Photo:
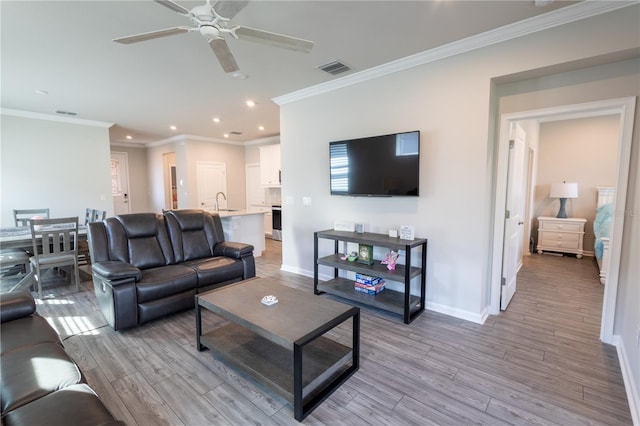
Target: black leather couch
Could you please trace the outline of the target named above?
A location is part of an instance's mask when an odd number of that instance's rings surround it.
[[[255,264],[252,245],[225,241],[220,216],[199,210],[171,210],[159,215],[152,213],[142,213],[114,216],[103,221],[88,224],[88,237],[95,294],[101,310],[108,323],[116,330],[129,328],[174,313],[193,308],[196,294],[255,276]]]
[[[34,299],[29,292],[4,293],[0,297],[0,312],[1,322],[0,347],[2,372],[1,379],[1,389],[2,425],[10,426],[27,425],[74,425],[78,426],[117,425],[125,425],[124,421],[116,421],[92,389],[87,385],[79,368],[67,354],[57,333],[44,318],[37,315]]]

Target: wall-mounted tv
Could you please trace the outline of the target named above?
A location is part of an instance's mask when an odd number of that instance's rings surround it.
[[[401,133],[330,142],[330,189],[332,195],[368,196],[373,197],[406,196],[419,196],[420,131],[414,131]]]

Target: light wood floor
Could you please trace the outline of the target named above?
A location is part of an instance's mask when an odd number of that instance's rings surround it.
[[[361,369],[306,419],[303,424],[316,425],[505,425],[631,425],[631,419],[615,348],[598,342],[603,291],[593,259],[534,255],[528,257],[518,279],[518,290],[507,312],[491,317],[482,325],[427,311],[410,325],[368,309],[363,309],[361,321]],[[84,274],[83,291],[75,294],[68,285],[53,285],[37,308],[63,336],[65,346],[81,367],[87,379],[115,415],[130,425],[259,425],[296,424],[290,404],[212,358],[210,351],[198,352],[195,347],[194,312],[189,311],[124,332],[114,332],[106,325],[97,308],[90,279]],[[279,277],[284,284],[312,291],[312,279],[280,271],[280,242],[268,241],[266,254],[257,261],[258,275]],[[211,313],[205,319],[207,327],[222,322]]]

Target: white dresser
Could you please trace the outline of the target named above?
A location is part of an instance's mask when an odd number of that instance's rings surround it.
[[[537,251],[539,255],[546,251],[568,253],[576,254],[578,258],[582,258],[584,253],[583,248],[584,228],[587,221],[583,218],[567,218],[545,217],[538,217],[538,238]]]

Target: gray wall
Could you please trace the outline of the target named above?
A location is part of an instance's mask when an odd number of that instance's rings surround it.
[[[14,226],[12,209],[50,208],[50,214],[55,217],[76,216],[83,222],[86,208],[106,210],[110,216],[113,211],[111,189],[109,153],[108,124],[78,120],[57,120],[44,115],[30,114],[26,116],[16,116],[5,110],[1,116],[0,152],[1,182],[1,219],[0,226]]]

